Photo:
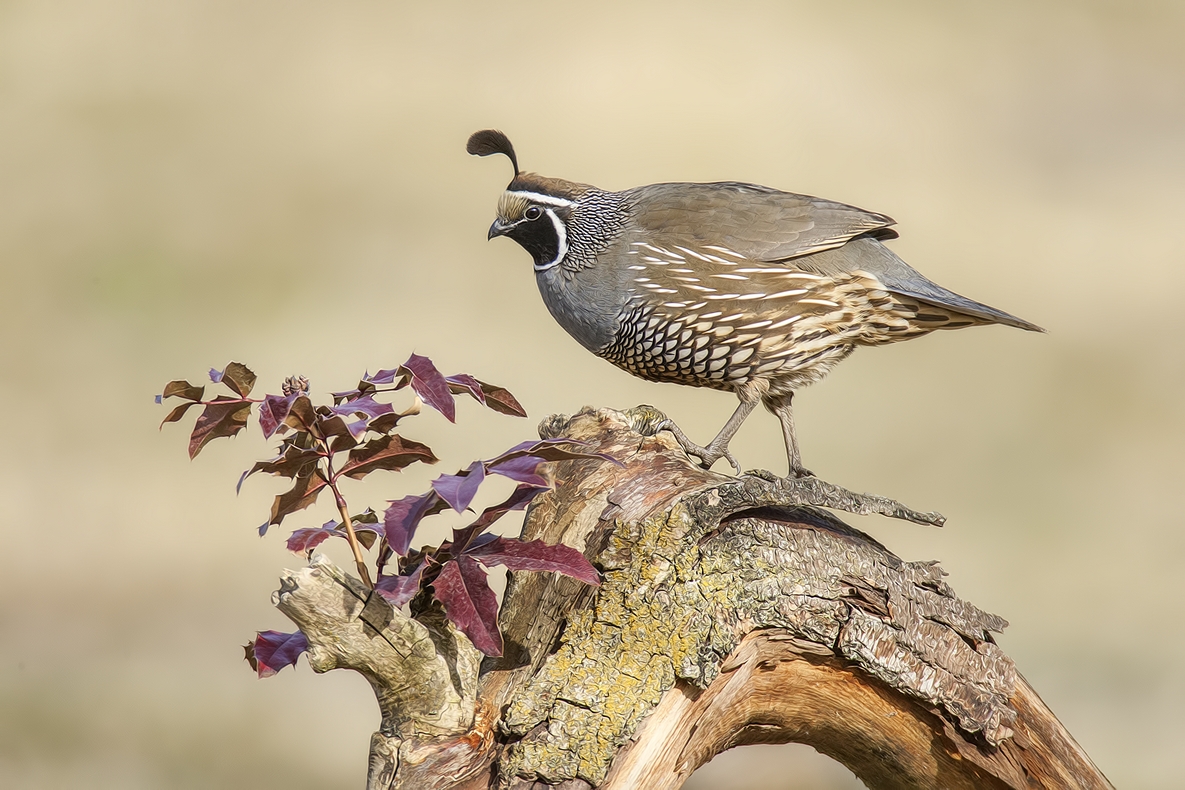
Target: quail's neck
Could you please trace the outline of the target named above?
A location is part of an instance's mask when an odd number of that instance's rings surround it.
[[[565,226],[567,250],[558,267],[569,273],[579,272],[596,265],[598,256],[620,237],[630,215],[630,208],[625,193],[590,188],[580,196],[567,219]],[[540,270],[538,274],[541,278],[549,272]]]

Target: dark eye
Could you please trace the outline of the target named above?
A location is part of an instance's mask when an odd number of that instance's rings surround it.
[[[524,213],[524,217],[528,220],[537,220],[542,214],[542,210],[537,206],[529,206]]]

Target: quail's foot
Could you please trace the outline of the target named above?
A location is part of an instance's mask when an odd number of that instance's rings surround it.
[[[656,430],[666,430],[671,432],[682,449],[690,456],[699,459],[702,467],[709,470],[715,462],[721,458],[727,459],[738,476],[742,474],[740,465],[728,449],[728,441],[720,441],[720,436],[706,447],[701,446],[691,441],[673,421],[667,419],[656,425]]]
[[[805,477],[815,477],[814,473],[802,468],[799,474],[792,472],[783,477],[767,470],[759,469],[752,469],[744,472],[742,476],[753,477],[770,482],[776,482],[783,479],[788,480],[799,479]]]

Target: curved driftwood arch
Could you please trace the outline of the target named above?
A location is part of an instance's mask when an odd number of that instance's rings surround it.
[[[622,465],[583,460],[554,464],[555,491],[537,498],[526,519],[523,537],[577,546],[604,571],[600,589],[551,573],[519,573],[510,579],[500,615],[506,655],[484,661],[467,639],[436,615],[409,619],[323,558],[283,578],[276,605],[306,633],[313,670],[354,669],[370,680],[383,714],[381,729],[372,737],[368,789],[525,788],[676,789],[701,765],[732,745],[803,742],[843,763],[871,788],[1110,788],[1109,784],[991,638],[1007,624],[955,596],[935,563],[906,562],[818,506],[940,524],[942,517],[914,512],[888,499],[853,494],[815,479],[783,480],[755,473],[734,479],[697,468],[666,435],[652,431],[663,416],[646,406],[624,412],[590,409],[544,421],[540,433],[583,440]]]

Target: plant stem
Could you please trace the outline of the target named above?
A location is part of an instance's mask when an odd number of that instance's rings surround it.
[[[347,504],[337,485],[337,477],[333,468],[333,451],[327,437],[313,425],[309,425],[302,420],[302,424],[313,438],[320,444],[323,449],[322,456],[325,460],[326,468],[318,471],[333,492],[335,500],[360,577],[364,584],[369,588],[374,590],[374,584],[371,579],[358,541],[352,526]]]
[[[374,589],[374,585],[370,578],[360,546],[353,529],[346,502],[337,487],[336,483],[331,482],[330,486],[335,496],[336,503],[346,532],[347,539],[352,551],[362,581],[369,588]]]

